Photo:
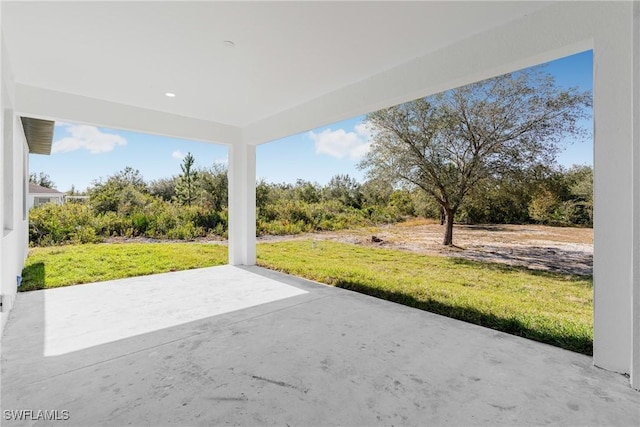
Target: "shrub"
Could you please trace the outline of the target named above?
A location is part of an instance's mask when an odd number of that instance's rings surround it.
[[[114,212],[105,212],[107,213],[96,215],[94,222],[94,227],[97,234],[105,237],[116,236],[120,236],[124,235],[129,226],[130,223],[127,218],[121,216]]]
[[[537,194],[536,194],[529,205],[529,214],[533,220],[540,223],[547,224],[551,224],[557,221],[560,215],[559,211],[561,203],[557,196],[547,189],[544,189]]]
[[[205,235],[203,227],[197,227],[191,222],[185,222],[180,225],[172,229],[167,233],[167,237],[170,239],[185,240],[189,240],[197,237],[201,237]]]
[[[100,236],[97,236],[96,231],[93,227],[89,226],[79,226],[74,233],[70,234],[70,241],[75,244],[97,243],[104,241]]]
[[[50,204],[46,204],[39,207],[33,208],[29,213],[29,234],[30,242],[36,245],[50,245],[61,244],[73,240],[78,233],[78,230],[84,228],[93,228],[94,216],[89,207],[82,204],[68,204],[62,205]]]
[[[147,215],[142,212],[134,212],[130,217],[132,231],[134,235],[138,236],[141,235],[145,235],[150,224],[150,220]]]

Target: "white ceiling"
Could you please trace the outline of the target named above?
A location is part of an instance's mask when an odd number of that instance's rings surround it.
[[[191,2],[2,2],[3,34],[17,83],[220,123],[243,127],[466,38],[520,17],[547,5],[540,2]],[[224,47],[223,40],[233,40],[235,48]],[[165,97],[165,92],[176,92],[176,98]]]

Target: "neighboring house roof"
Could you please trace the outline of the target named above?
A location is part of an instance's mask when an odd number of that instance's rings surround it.
[[[45,187],[30,182],[29,185],[29,194],[44,194],[59,195],[63,195],[64,193],[58,191],[58,190]]]

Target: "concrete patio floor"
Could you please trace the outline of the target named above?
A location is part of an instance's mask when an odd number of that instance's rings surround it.
[[[333,288],[256,267],[217,267],[19,294],[2,340],[2,425],[221,425],[360,426],[383,425],[619,425],[640,425],[640,393],[632,390],[624,376],[594,368],[590,357],[341,289]],[[68,411],[68,421],[11,420],[10,410],[33,410],[32,419],[42,410]]]

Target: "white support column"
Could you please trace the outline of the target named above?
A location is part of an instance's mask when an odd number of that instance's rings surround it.
[[[633,15],[633,43],[632,47],[633,63],[633,83],[632,115],[633,125],[633,168],[634,174],[633,183],[634,187],[633,198],[633,262],[632,285],[632,300],[631,367],[630,374],[631,386],[640,391],[640,1],[635,1]]]
[[[256,146],[243,143],[238,143],[230,145],[229,152],[229,244],[228,249],[229,265],[254,265],[256,261],[256,200],[255,195],[256,173]]]
[[[2,39],[2,1],[0,1],[0,200],[4,201],[4,143],[4,107],[5,109],[4,101],[5,97],[4,90],[4,81],[5,77],[4,72],[4,45]],[[3,287],[2,285],[4,276],[5,276],[3,264],[4,255],[3,251],[4,241],[4,206],[0,206],[0,224],[3,228],[0,228],[0,295]],[[0,313],[0,348],[1,344],[2,333],[6,322],[7,315]]]
[[[637,215],[634,211],[634,146],[633,136],[634,116],[639,112],[633,110],[633,67],[634,47],[632,26],[634,5],[630,2],[596,3],[592,6],[600,11],[594,41],[594,125],[595,129],[594,186],[594,364],[602,368],[623,373],[630,373],[632,362],[632,349],[637,338],[633,336],[633,309],[633,288],[637,281],[634,264],[634,237]]]

